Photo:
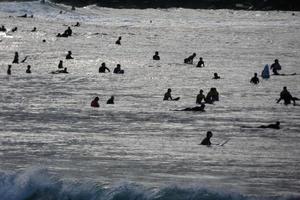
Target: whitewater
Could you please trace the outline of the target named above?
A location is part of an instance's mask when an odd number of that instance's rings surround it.
[[[276,102],[284,85],[296,97],[300,98],[300,76],[272,76],[267,80],[260,79],[259,85],[252,85],[249,81],[255,72],[260,74],[265,64],[272,64],[277,57],[283,68],[280,72],[285,74],[300,73],[300,12],[169,9],[117,9],[103,8],[92,5],[72,11],[68,5],[34,2],[0,2],[0,25],[5,25],[9,32],[0,32],[0,200],[75,199],[119,199],[195,200],[232,199],[300,199],[300,107]],[[177,112],[172,110],[196,106],[195,101],[200,89],[206,94],[211,87],[216,87],[220,95],[220,101],[206,107],[206,112]],[[98,69],[103,61],[111,71],[120,63],[126,74],[99,74]],[[224,146],[214,145],[210,147],[198,145],[209,130],[213,132],[212,143],[218,144],[228,140]],[[19,52],[20,60],[29,55],[25,63],[13,64],[11,76],[6,75],[7,65],[12,63],[15,50]],[[246,129],[240,127],[264,125],[281,121],[281,130],[261,129]],[[79,21],[81,27],[71,27],[74,35],[66,39],[54,37]],[[179,101],[162,101],[164,94],[168,88],[172,88],[172,95],[181,97]],[[58,68],[59,60],[63,60],[64,66],[68,68],[69,74],[50,74]],[[195,52],[197,56],[193,65],[183,64],[183,59]],[[98,95],[100,99],[100,109],[91,108],[90,103]],[[199,57],[203,57],[206,66],[202,68],[195,67]],[[107,105],[106,101],[111,95],[115,95],[115,105]],[[159,51],[161,60],[156,62],[151,59],[155,51]],[[72,51],[74,60],[64,59],[68,51]],[[25,74],[27,64],[32,65],[32,74]],[[215,71],[223,78],[219,80],[212,80]],[[35,18],[21,18],[15,17],[27,13]],[[122,45],[118,46],[114,42],[122,35]],[[9,31],[16,25],[19,29],[15,32]],[[37,26],[37,32],[30,31]]]

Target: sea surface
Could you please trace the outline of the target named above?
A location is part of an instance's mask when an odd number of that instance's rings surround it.
[[[300,76],[272,76],[267,80],[260,79],[258,86],[248,83],[255,72],[260,74],[265,64],[272,64],[277,57],[282,65],[281,74],[300,73],[300,12],[277,12],[218,10],[166,9],[147,9],[143,10],[102,8],[92,5],[71,11],[70,6],[48,3],[42,4],[37,2],[0,2],[0,24],[10,30],[0,34],[0,200],[7,200],[126,200],[193,200],[300,199],[300,107],[276,102],[284,85],[296,97],[300,98]],[[220,95],[220,101],[206,107],[206,112],[181,112],[172,110],[196,106],[195,98],[201,88],[206,94],[211,87],[216,87]],[[112,70],[120,63],[126,74],[99,74],[98,69],[103,61]],[[29,56],[24,63],[12,65],[12,76],[6,75],[7,65],[12,63],[15,51],[19,51],[20,59]],[[73,36],[68,38],[58,38],[54,36],[79,21],[81,27],[72,27]],[[251,128],[241,128],[247,126],[255,127],[272,123],[280,120],[282,129],[278,130]],[[212,143],[217,144],[209,147],[199,145],[208,130],[213,132]],[[172,88],[172,95],[181,97],[179,101],[161,101],[167,88]],[[64,66],[68,68],[69,74],[50,74],[58,68],[59,60],[63,60]],[[183,64],[183,59],[195,52],[197,56],[193,65]],[[100,99],[100,108],[90,108],[90,102],[97,95]],[[195,68],[199,57],[203,57],[205,68]],[[111,95],[115,95],[115,105],[107,105],[106,101]],[[155,51],[159,51],[161,60],[153,62],[152,57]],[[73,52],[74,60],[64,60],[68,50]],[[25,74],[27,64],[32,65],[32,74]],[[212,80],[215,71],[223,78],[219,80]],[[27,13],[35,18],[21,18],[15,17]],[[118,36],[122,36],[121,46],[115,45]],[[9,31],[15,26],[19,29],[15,32]],[[38,32],[31,32],[34,26]],[[227,140],[223,146],[217,145]]]

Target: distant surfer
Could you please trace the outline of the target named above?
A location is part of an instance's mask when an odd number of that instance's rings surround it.
[[[213,135],[211,131],[207,131],[206,137],[204,138],[200,144],[203,145],[210,146],[211,144],[211,143],[210,139]]]
[[[95,97],[93,101],[92,99],[91,106],[92,107],[98,107],[96,108],[100,107],[99,102],[99,97]]]
[[[219,73],[214,73],[214,77],[211,79],[221,79],[221,77],[217,74]]]
[[[107,65],[103,62],[99,68],[99,73],[105,73],[107,69],[108,72],[110,72],[110,69],[105,66]]]
[[[281,100],[284,100],[284,104],[287,105],[291,104],[291,101],[293,101],[293,104],[296,105],[296,100],[300,100],[297,98],[292,96],[289,91],[288,91],[286,86],[284,86],[282,92],[280,93],[280,97],[277,101],[278,104]]]
[[[32,32],[36,32],[37,30],[37,28],[35,27],[30,31]]]
[[[280,123],[278,120],[276,123],[272,124],[265,125],[261,125],[256,127],[248,126],[243,126],[240,128],[265,128],[263,129],[267,128],[274,129],[278,129],[276,130],[280,129]]]
[[[31,73],[31,67],[32,66],[28,65],[26,71],[26,73]]]
[[[12,63],[15,64],[19,64],[19,56],[18,52],[15,52],[14,58]]]
[[[259,78],[257,77],[257,73],[254,73],[254,77],[251,78],[250,83],[257,84],[259,83]]]
[[[196,98],[196,104],[203,104],[201,103],[205,102],[205,94],[204,96],[203,91],[202,88],[199,92],[199,93]]]
[[[0,28],[0,32],[6,32],[7,30],[3,24]]]
[[[58,69],[60,69],[65,68],[63,66],[63,62],[64,61],[60,60],[58,65]]]
[[[159,52],[157,51],[156,51],[154,56],[153,54],[153,60],[160,60]]]
[[[209,92],[208,91],[207,95],[205,99],[205,102],[211,104],[216,101],[219,101],[219,93],[218,93],[216,88],[211,88]]]
[[[267,79],[271,77],[270,76],[269,66],[267,63],[264,67],[263,71],[262,71],[261,75],[263,79]]]
[[[279,60],[277,59],[275,59],[273,64],[271,65],[270,69],[272,69],[273,73],[273,75],[281,75],[277,72],[282,69],[281,65],[279,64]]]
[[[12,65],[8,65],[7,74],[7,75],[11,75],[11,69]]]
[[[193,53],[192,55],[187,58],[184,59],[184,63],[187,64],[193,64],[193,60],[196,56],[196,53]]]
[[[205,67],[205,65],[202,57],[200,57],[196,67],[202,68],[200,67]]]
[[[118,74],[124,74],[124,70],[121,69],[121,65],[119,64],[118,63],[116,67],[113,72],[113,73]]]
[[[172,92],[171,88],[168,88],[167,92],[164,94],[164,98],[163,99],[164,101],[169,100],[174,101],[172,100],[176,100],[172,98],[171,92]]]
[[[120,36],[116,42],[114,42],[116,43],[114,44],[121,45],[121,41],[122,37]]]
[[[107,100],[107,104],[114,104],[114,96],[111,96],[110,99]]]
[[[205,112],[204,107],[205,109],[205,104],[202,103],[200,106],[190,107],[180,110],[174,110],[177,111],[193,111],[198,112],[196,111]]]
[[[14,29],[13,27],[11,31],[13,32],[16,32],[18,28],[17,27],[14,27]]]
[[[69,50],[67,56],[66,54],[66,59],[73,59],[72,54],[71,50],[70,52]]]

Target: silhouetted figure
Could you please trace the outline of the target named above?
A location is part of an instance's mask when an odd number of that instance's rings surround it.
[[[60,69],[65,68],[63,66],[63,62],[64,61],[60,60],[58,65],[58,69]]]
[[[172,95],[171,97],[171,93],[172,89],[171,91],[170,87],[164,95],[164,96],[163,100],[165,101],[166,100],[173,100]]]
[[[12,65],[8,65],[7,74],[7,75],[11,75],[11,69]]]
[[[27,18],[27,14],[23,14],[25,15],[17,16],[23,18]]]
[[[211,131],[207,131],[206,139],[205,137],[200,144],[203,145],[205,145],[210,146],[211,144],[211,143],[210,139],[213,135]]]
[[[283,90],[280,94],[280,98],[277,101],[278,104],[281,100],[284,100],[284,104],[286,105],[291,104],[291,102],[292,100],[295,106],[296,104],[296,102],[295,101],[300,99],[297,98],[292,96],[289,91],[288,92],[286,85],[284,88],[283,86]]]
[[[153,55],[153,60],[160,60],[159,52],[157,51],[156,50],[154,57]]]
[[[73,10],[75,10],[75,6],[73,4],[71,10],[75,11]]]
[[[196,104],[202,104],[202,100],[204,103],[205,99],[205,94],[204,96],[203,91],[202,88],[196,98]]]
[[[67,68],[62,69],[64,70],[58,70],[50,72],[53,74],[61,74],[62,73],[67,74],[68,73]]]
[[[216,89],[217,88],[211,88],[209,92],[208,91],[207,95],[205,99],[205,102],[211,104],[215,101],[219,101],[219,94]]]
[[[7,30],[3,24],[0,28],[0,32],[6,32]]]
[[[114,96],[111,96],[111,98],[107,100],[107,104],[114,104]]]
[[[119,64],[116,65],[118,66],[114,69],[113,73],[118,74],[124,74],[124,70],[121,69],[121,65]]]
[[[257,84],[259,83],[259,78],[257,77],[257,73],[254,73],[254,77],[251,78],[250,83]]]
[[[116,43],[114,44],[121,45],[121,41],[122,37],[120,36],[116,42],[114,42]]]
[[[263,79],[267,79],[270,78],[269,65],[268,64],[266,65],[265,66],[261,74],[261,75]]]
[[[31,73],[31,66],[29,64],[27,67],[26,73]]]
[[[99,97],[95,97],[93,101],[91,103],[91,107],[100,107],[99,102]]]
[[[205,112],[204,107],[205,109],[205,104],[201,104],[201,106],[191,107],[186,108],[181,110],[174,110],[177,111],[196,111]]]
[[[15,54],[14,59],[12,63],[17,64],[19,63],[19,57],[18,52],[15,52]]]
[[[105,73],[107,69],[108,72],[110,72],[109,68],[107,68],[105,63],[102,63],[100,67],[99,68],[99,73]]]
[[[36,32],[37,30],[37,28],[35,27],[30,31],[32,32]]]
[[[10,31],[15,32],[16,32],[18,28],[16,27],[15,27]]]
[[[73,59],[72,55],[71,57],[72,54],[71,50],[70,52],[69,50],[67,56],[66,54],[66,59]]]
[[[205,65],[202,57],[200,57],[196,67],[205,67]]]
[[[281,75],[277,72],[280,70],[281,70],[281,65],[279,63],[278,59],[275,59],[273,64],[271,65],[270,69],[272,69],[273,73],[273,75]]]
[[[214,75],[213,79],[220,79],[221,77],[217,74],[219,73],[214,73]]]
[[[64,31],[66,32],[62,33],[68,36],[72,36],[72,31],[70,27],[68,27],[67,30]]]
[[[263,125],[262,125],[257,128],[267,128],[276,129],[280,129],[280,123],[278,120],[275,124]]]
[[[78,22],[73,26],[78,27],[80,26],[80,23]]]
[[[184,63],[187,64],[193,64],[193,60],[196,56],[196,53],[193,53],[192,55],[187,58],[184,59]]]
[[[23,63],[27,60],[28,56],[24,56],[26,57],[20,62]]]

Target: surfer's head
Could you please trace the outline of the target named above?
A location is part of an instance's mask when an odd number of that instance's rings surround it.
[[[207,138],[211,138],[213,135],[211,131],[207,131]],[[203,103],[203,105],[204,105],[204,104]]]
[[[277,120],[276,125],[279,126],[280,124],[279,120],[278,122]]]
[[[170,93],[172,91],[169,87],[167,91]]]
[[[274,62],[277,63],[280,61],[277,59],[275,59]]]

